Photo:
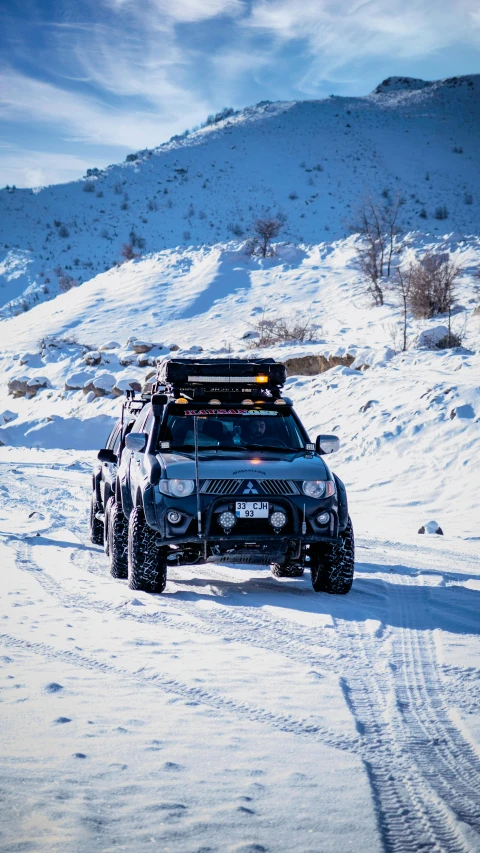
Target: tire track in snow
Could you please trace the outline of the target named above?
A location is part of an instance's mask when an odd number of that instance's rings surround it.
[[[372,678],[372,661],[364,633],[358,625],[337,620],[337,630],[350,649],[352,660],[363,658],[362,666],[343,680],[344,694],[364,743],[364,763],[371,788],[373,800],[376,806],[378,827],[386,853],[409,853],[423,848],[436,853],[472,853],[472,849],[452,816],[447,803],[440,799],[425,781],[418,769],[415,761],[399,742],[386,697],[388,691],[387,684],[378,684],[374,672]]]
[[[432,746],[439,746],[431,718],[428,725],[428,738],[409,739],[408,724],[398,709],[394,720],[389,720],[390,710],[385,699],[393,689],[396,669],[390,668],[390,679],[385,673],[378,682],[377,673],[372,673],[372,657],[378,653],[378,643],[355,623],[336,619],[336,630],[327,630],[329,646],[334,641],[333,651],[355,665],[341,682],[345,697],[356,722],[359,735],[358,748],[362,754],[378,813],[379,826],[386,853],[403,853],[410,850],[418,850],[419,840],[428,850],[452,853],[465,853],[472,849],[465,840],[450,811],[450,806],[458,818],[476,827],[476,805],[452,776],[450,767],[446,778],[444,765],[424,774],[424,770],[432,760]],[[261,618],[217,608],[202,612],[187,602],[168,599],[163,606],[177,608],[205,624],[198,626],[202,633],[226,634],[212,624],[212,612],[215,621],[221,620],[226,627],[239,629],[231,639],[256,645],[309,664],[325,668],[325,659],[314,660],[311,656],[312,631],[277,617],[262,614]],[[107,610],[138,622],[161,620],[178,628],[178,620],[165,613],[139,615],[120,612],[114,605],[95,604],[93,608],[101,612]],[[50,593],[69,601],[69,606],[80,606],[79,596],[65,593],[59,584],[37,568],[37,579],[49,588]],[[287,598],[292,593],[314,597],[312,592],[284,585]],[[272,586],[266,581],[260,581],[257,586],[272,591]],[[429,693],[423,697],[429,715],[433,714],[428,704]],[[394,634],[397,643],[404,630],[396,630]],[[416,648],[414,659],[421,657],[422,649]],[[391,593],[398,585],[386,582]],[[86,607],[92,607],[91,598],[85,598]]]
[[[405,748],[411,752],[421,772],[459,818],[480,833],[480,758],[449,717],[442,696],[443,690],[439,675],[431,633],[410,628],[413,616],[411,607],[402,588],[393,585],[399,608],[402,614],[405,628],[395,636],[393,648],[393,672],[397,698],[397,706],[403,721],[402,731]]]
[[[110,613],[118,618],[130,620],[139,624],[162,624],[175,629],[179,629],[179,620],[183,620],[182,627],[209,636],[219,636],[229,641],[242,643],[288,657],[307,666],[338,673],[339,654],[334,641],[334,630],[317,627],[307,635],[304,630],[286,621],[279,625],[277,619],[260,613],[252,617],[243,606],[232,610],[218,607],[203,610],[190,603],[170,597],[160,598],[155,595],[154,600],[159,609],[156,614],[131,612],[118,605],[96,599],[93,595],[66,591],[62,585],[40,567],[33,557],[31,547],[22,542],[18,549],[17,565],[21,570],[34,573],[37,581],[46,593],[70,608],[84,607],[100,614]],[[327,655],[315,654],[312,644],[313,632],[320,647],[327,650]]]
[[[51,660],[60,660],[72,666],[80,666],[89,670],[103,673],[133,681],[137,684],[148,684],[180,697],[190,703],[201,704],[227,714],[234,713],[237,717],[260,723],[269,725],[286,733],[312,738],[326,746],[358,754],[361,739],[350,738],[337,735],[326,727],[306,719],[297,719],[288,714],[284,715],[273,713],[247,703],[241,703],[223,696],[217,692],[200,687],[190,685],[177,679],[156,673],[150,675],[139,671],[132,671],[103,662],[94,657],[74,651],[59,650],[40,642],[31,642],[6,634],[0,634],[0,642],[7,647],[33,652]]]

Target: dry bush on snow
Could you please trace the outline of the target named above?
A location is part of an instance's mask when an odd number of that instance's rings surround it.
[[[299,342],[314,341],[318,336],[318,327],[311,322],[311,318],[307,318],[301,315],[290,318],[279,316],[272,319],[268,319],[263,316],[253,328],[260,336],[252,340],[250,345],[254,348],[271,346],[286,342]]]

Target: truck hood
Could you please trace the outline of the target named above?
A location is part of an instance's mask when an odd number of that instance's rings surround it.
[[[331,477],[328,467],[319,456],[304,451],[282,455],[274,453],[232,453],[228,451],[208,452],[199,453],[199,479],[265,479],[316,480],[327,479]],[[164,470],[164,475],[170,479],[195,479],[195,465],[193,455],[178,453],[159,454],[158,458]]]

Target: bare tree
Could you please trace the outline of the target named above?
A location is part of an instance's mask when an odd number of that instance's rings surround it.
[[[357,222],[351,226],[351,230],[361,234],[363,240],[357,250],[360,269],[366,278],[368,283],[367,287],[373,298],[374,305],[384,305],[384,277],[389,278],[391,273],[393,257],[396,252],[400,253],[402,247],[398,240],[401,230],[399,223],[399,214],[403,201],[400,195],[392,202],[388,193],[384,193],[383,197],[386,201],[376,201],[370,196],[365,198],[357,214]]]
[[[391,287],[399,299],[402,310],[402,351],[407,351],[407,335],[408,311],[412,289],[413,275],[413,270],[414,264],[410,264],[405,268],[397,267],[394,274]]]
[[[423,258],[410,265],[410,287],[409,300],[411,309],[415,316],[420,317],[431,318],[438,314],[448,314],[448,346],[452,340],[451,323],[452,312],[456,305],[458,280],[463,274],[462,268],[456,260],[452,259],[449,253],[427,253]]]
[[[270,241],[279,234],[283,226],[282,220],[278,218],[258,218],[254,224],[254,231],[256,236],[260,242],[260,250],[262,257],[266,257]]]

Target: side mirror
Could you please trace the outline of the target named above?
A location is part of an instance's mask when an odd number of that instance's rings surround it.
[[[101,449],[98,453],[97,457],[99,461],[103,462],[112,463],[117,463],[117,457],[115,453],[110,449]]]
[[[144,452],[147,442],[149,436],[145,433],[129,433],[126,437],[125,441],[125,445],[128,450],[135,452]]]
[[[324,455],[333,453],[338,451],[340,446],[340,441],[338,437],[334,435],[319,435],[316,439],[316,453],[320,455]]]

